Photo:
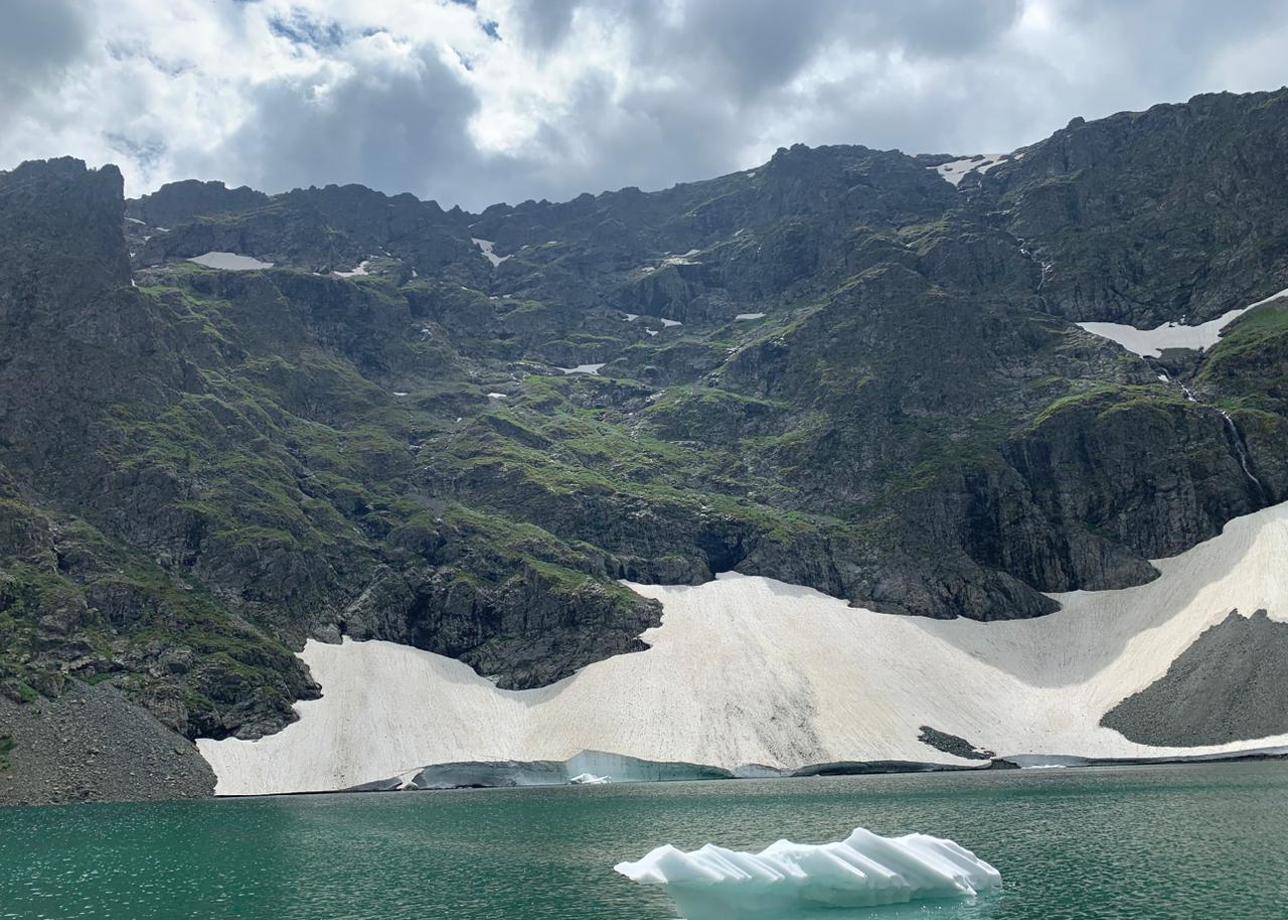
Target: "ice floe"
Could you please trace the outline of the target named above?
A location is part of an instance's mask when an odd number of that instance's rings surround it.
[[[573,785],[601,785],[611,783],[611,777],[605,776],[600,776],[590,773],[582,773],[569,778],[569,783]]]
[[[663,886],[685,920],[743,920],[747,918],[801,918],[839,910],[877,907],[932,899],[974,897],[978,893],[1002,887],[999,870],[952,841],[919,833],[887,838],[858,827],[845,841],[815,845],[780,840],[757,854],[735,851],[710,844],[688,853],[669,845],[659,847],[637,862],[616,864],[615,871],[642,885]]]
[[[261,261],[252,257],[223,251],[211,251],[187,260],[214,269],[237,271],[256,270],[271,268],[274,263]]]
[[[388,642],[307,643],[301,656],[323,688],[323,698],[295,704],[300,720],[260,740],[200,740],[199,748],[216,772],[219,794],[254,794],[341,789],[397,775],[418,766],[467,762],[565,760],[584,751],[602,751],[654,762],[683,762],[735,770],[749,763],[786,771],[824,763],[894,761],[965,767],[980,765],[920,742],[920,726],[928,725],[999,754],[1120,758],[1202,756],[1284,746],[1288,735],[1198,747],[1160,747],[1138,744],[1099,724],[1101,717],[1124,699],[1156,682],[1199,635],[1237,609],[1245,617],[1264,608],[1274,620],[1288,622],[1288,503],[1227,522],[1222,534],[1178,556],[1155,561],[1160,576],[1145,585],[1118,590],[1056,594],[1063,610],[1041,618],[987,623],[878,614],[809,589],[761,577],[726,574],[699,586],[629,585],[638,593],[662,602],[662,625],[642,633],[649,650],[602,660],[551,686],[527,691],[503,691],[458,660]],[[620,768],[588,764],[577,771],[620,776]]]
[[[493,241],[476,238],[472,238],[472,242],[479,248],[486,259],[495,267],[512,257],[510,255],[498,256],[494,251],[495,244]]]
[[[1202,324],[1191,326],[1180,323],[1170,322],[1148,330],[1138,329],[1131,325],[1105,322],[1084,322],[1075,324],[1086,331],[1113,341],[1135,354],[1146,357],[1161,357],[1163,351],[1169,349],[1205,350],[1217,344],[1224,329],[1245,313],[1270,302],[1288,298],[1288,288],[1278,293],[1245,307],[1229,311],[1221,316]]]

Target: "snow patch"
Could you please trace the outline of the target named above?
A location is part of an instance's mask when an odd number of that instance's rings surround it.
[[[661,260],[661,265],[665,266],[678,265],[695,265],[700,263],[694,260],[694,257],[701,254],[702,250],[698,249],[692,249],[683,254],[676,256],[668,255]]]
[[[498,400],[506,399],[508,395],[503,393],[497,392],[490,392],[486,394],[489,399]]]
[[[352,270],[348,271],[334,271],[332,274],[338,277],[347,278],[369,275],[368,269],[370,262],[369,260],[363,260],[359,265]]]
[[[658,319],[664,327],[673,327],[682,325],[681,321],[659,317]]]
[[[480,249],[482,253],[494,268],[510,258],[512,256],[497,256],[494,251],[495,244],[493,241],[476,238],[472,238],[472,242]]]
[[[958,186],[966,175],[973,172],[984,174],[997,165],[1011,158],[1011,154],[986,154],[954,160],[931,168],[937,172],[941,177],[954,186]]]
[[[876,907],[927,899],[967,897],[1002,886],[999,870],[952,841],[918,833],[887,838],[858,827],[845,841],[820,845],[800,844],[781,839],[758,854],[734,851],[710,844],[688,854],[670,845],[659,847],[637,862],[617,864],[615,871],[640,884],[663,886],[686,920],[740,920],[745,917],[812,916],[816,911],[825,916],[835,909]]]
[[[568,368],[559,367],[558,369],[566,375],[577,374],[587,374],[598,375],[600,370],[605,366],[606,363],[583,364]]]
[[[752,313],[743,313],[737,314],[734,318],[735,321],[749,321],[763,319],[767,314],[763,312],[754,312]]]
[[[271,268],[274,263],[261,261],[252,257],[221,251],[213,251],[188,259],[188,261],[214,269],[236,271],[257,270]]]
[[[1149,330],[1141,330],[1130,325],[1106,322],[1085,322],[1075,324],[1086,331],[1117,343],[1129,351],[1141,356],[1159,358],[1165,349],[1205,350],[1217,344],[1224,329],[1242,315],[1263,305],[1288,297],[1288,288],[1245,307],[1229,311],[1221,316],[1200,325],[1193,326],[1170,322]]]

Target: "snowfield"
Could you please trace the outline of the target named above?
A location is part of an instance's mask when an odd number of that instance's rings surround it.
[[[187,260],[214,269],[237,271],[256,270],[272,268],[274,263],[261,261],[252,257],[221,251],[212,251]]]
[[[218,776],[217,794],[257,794],[340,789],[405,773],[423,765],[457,761],[566,759],[585,750],[730,768],[751,763],[790,769],[828,762],[894,760],[967,766],[981,763],[940,752],[917,739],[924,724],[1005,756],[1157,757],[1206,754],[1288,745],[1288,735],[1205,747],[1169,748],[1140,745],[1097,723],[1106,711],[1164,675],[1172,662],[1204,631],[1236,609],[1245,617],[1264,608],[1275,621],[1288,621],[1288,503],[1229,522],[1222,534],[1176,557],[1155,562],[1161,576],[1147,584],[1129,589],[1054,595],[1064,609],[1039,619],[985,623],[877,614],[809,589],[765,578],[727,574],[700,586],[630,585],[665,605],[662,625],[643,634],[651,649],[603,660],[550,687],[520,692],[500,690],[459,661],[388,642],[308,643],[302,655],[324,690],[322,699],[297,703],[300,720],[260,741],[200,740],[197,745]]]
[[[966,175],[972,172],[977,172],[982,175],[986,173],[995,166],[1010,159],[1012,154],[986,154],[975,157],[969,157],[947,162],[935,167],[930,167],[935,171],[946,181],[956,187]]]
[[[561,367],[557,368],[565,375],[584,374],[598,375],[600,370],[605,366],[605,363],[594,363],[592,364],[583,364],[572,367]]]
[[[1224,329],[1242,315],[1262,305],[1288,297],[1288,289],[1243,308],[1232,310],[1215,319],[1196,326],[1170,322],[1149,330],[1141,330],[1129,325],[1106,322],[1085,322],[1076,324],[1085,331],[1116,342],[1129,351],[1144,357],[1160,358],[1165,349],[1205,350],[1217,344]]]
[[[476,238],[472,238],[472,242],[478,247],[484,256],[494,268],[512,257],[510,255],[502,256],[498,256],[494,251],[495,242],[493,241]]]

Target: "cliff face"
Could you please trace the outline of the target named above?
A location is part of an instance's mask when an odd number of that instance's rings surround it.
[[[1056,607],[1043,592],[1128,586],[1154,577],[1147,559],[1177,553],[1216,533],[1228,519],[1288,498],[1288,307],[1274,302],[1245,315],[1211,350],[1140,359],[1070,321],[1199,322],[1288,287],[1288,245],[1283,227],[1288,114],[1284,94],[1212,97],[1068,128],[953,188],[927,159],[857,147],[783,150],[759,169],[650,194],[632,190],[467,213],[348,185],[273,195],[188,181],[127,204],[115,168],[90,171],[73,159],[26,164],[0,179],[0,684],[13,700],[58,696],[70,680],[111,683],[179,734],[253,737],[291,720],[290,702],[317,692],[292,652],[308,637],[388,638],[462,659],[504,687],[539,687],[605,656],[636,650],[660,609],[615,582],[698,583],[728,568],[800,583],[892,613],[988,619],[1044,615]],[[276,263],[265,271],[213,271],[185,259],[222,249]]]
[[[1179,105],[1162,105],[1089,123],[1077,118],[1067,128],[1024,151],[1024,156],[989,172],[980,196],[995,200],[1006,226],[1047,268],[1042,293],[1052,311],[1078,320],[1114,320],[1146,328],[1174,320],[1205,321],[1267,295],[1266,279],[1283,279],[1288,270],[1284,241],[1288,230],[1288,192],[1281,180],[1288,151],[1288,92],[1205,95]]]

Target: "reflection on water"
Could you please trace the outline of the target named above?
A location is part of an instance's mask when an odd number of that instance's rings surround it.
[[[186,917],[297,920],[666,920],[675,916],[663,893],[617,877],[611,867],[667,842],[688,850],[713,841],[735,849],[759,850],[781,836],[812,843],[838,839],[857,825],[888,835],[916,830],[956,840],[1002,870],[1004,891],[969,901],[939,901],[866,911],[826,914],[828,920],[1141,920],[1264,918],[1287,917],[1288,764],[1248,764],[843,778],[316,797],[0,810],[0,919],[96,917],[100,920],[169,920]]]

